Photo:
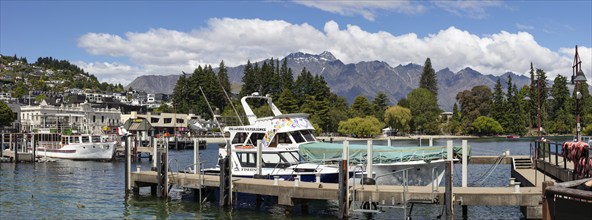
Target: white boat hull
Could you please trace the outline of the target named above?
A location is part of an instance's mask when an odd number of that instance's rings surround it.
[[[372,168],[373,178],[376,182],[377,185],[403,185],[404,176],[402,170],[407,170],[408,174],[407,179],[407,184],[410,186],[439,186],[442,181],[446,167],[445,160],[435,160],[430,162],[420,161],[401,162],[388,164],[373,164]],[[361,175],[359,169],[352,181],[356,181],[356,184],[359,184]]]
[[[404,177],[403,172],[397,172],[408,168],[408,185],[413,186],[432,186],[432,184],[439,186],[445,172],[445,160],[435,160],[430,162],[420,161],[402,162],[387,164],[373,164],[373,171],[377,186],[378,185],[403,185],[404,181]]]
[[[63,159],[84,160],[111,160],[115,154],[116,148],[116,142],[103,142],[101,143],[81,143],[64,145],[63,147],[54,149],[38,148],[36,154],[41,157],[59,158]]]

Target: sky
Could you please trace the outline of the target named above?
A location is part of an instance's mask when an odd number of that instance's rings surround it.
[[[81,1],[24,1],[0,0],[0,54],[24,57],[31,63],[39,57],[51,57],[68,60],[94,75],[102,82],[127,84],[140,75],[167,75],[193,71],[199,65],[211,65],[216,68],[223,59],[226,66],[235,66],[272,57],[281,58],[296,51],[317,54],[328,51],[345,63],[377,60],[386,62],[393,67],[413,63],[422,65],[429,56],[435,71],[448,67],[454,72],[469,67],[485,74],[500,75],[506,72],[528,75],[531,61],[535,68],[543,69],[551,79],[558,75],[571,76],[576,44],[582,61],[583,72],[592,81],[592,0],[572,1],[412,1],[405,0],[387,1],[320,1],[316,0],[274,1]]]

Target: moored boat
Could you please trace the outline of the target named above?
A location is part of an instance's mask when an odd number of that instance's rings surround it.
[[[83,160],[111,160],[114,156],[116,149],[116,141],[111,137],[103,135],[79,134],[64,135],[58,134],[35,134],[37,139],[36,154],[41,157],[58,158],[62,159]]]

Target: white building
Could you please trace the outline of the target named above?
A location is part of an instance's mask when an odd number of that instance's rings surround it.
[[[155,130],[155,134],[162,134],[167,133],[172,134],[176,132],[180,132],[187,131],[188,126],[190,120],[201,120],[201,117],[193,114],[166,113],[153,113],[149,112],[146,114],[139,114],[133,110],[130,114],[121,114],[121,124],[125,123],[129,119],[146,119],[151,125]]]
[[[69,106],[56,106],[48,105],[44,100],[37,106],[29,106],[31,105],[21,106],[20,114],[22,129],[28,131],[38,131],[44,129],[68,129],[77,130],[78,132],[101,133],[103,129],[121,125],[120,122],[121,112],[118,110],[113,108],[109,109],[105,108],[93,108],[90,103],[85,103]]]

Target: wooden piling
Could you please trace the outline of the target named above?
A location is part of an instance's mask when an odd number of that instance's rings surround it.
[[[131,141],[129,136],[125,136],[124,138],[125,154],[124,152],[125,158],[125,165],[126,163],[125,170],[125,192],[128,193],[131,189],[130,172],[131,174],[131,156],[130,145]]]
[[[14,149],[13,147],[14,153],[14,163],[18,163],[19,162],[19,158],[18,155],[19,157],[18,146],[18,137],[15,133],[14,138]]]
[[[449,160],[447,161],[446,162],[446,174],[445,199],[446,209],[448,218],[446,219],[454,219],[453,200],[452,195],[453,197],[452,187],[453,189],[452,178],[453,161]]]
[[[157,196],[161,198],[168,198],[168,156],[166,151],[160,151],[162,152],[158,152],[158,156],[157,158],[158,162],[157,177],[158,181],[157,190]]]
[[[338,200],[339,208],[338,219],[344,219],[349,217],[349,212],[348,181],[349,177],[348,176],[348,169],[349,147],[349,143],[346,139],[343,143],[343,149],[342,160],[339,164],[339,171]],[[371,146],[371,141],[370,144]]]
[[[545,220],[550,220],[552,219],[550,214],[549,199],[550,198],[546,198],[546,188],[552,186],[554,186],[554,182],[550,181],[544,181],[542,187],[542,196],[543,194],[542,203],[542,219]]]
[[[222,207],[230,207],[232,204],[232,178],[231,147],[230,142],[228,139],[226,142],[227,154],[222,161],[222,163],[220,166],[220,190],[219,205]]]

